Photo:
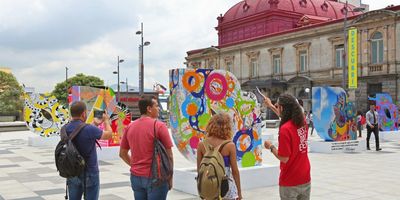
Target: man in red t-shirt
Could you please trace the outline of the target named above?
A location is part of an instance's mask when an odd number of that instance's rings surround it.
[[[145,97],[138,101],[141,117],[130,124],[125,130],[121,142],[119,154],[123,161],[130,166],[131,178],[131,184],[135,199],[161,200],[166,198],[168,192],[172,187],[172,176],[169,181],[156,185],[152,184],[151,179],[151,168],[154,149],[154,126],[156,131],[156,137],[163,143],[172,164],[173,160],[172,147],[173,145],[166,125],[162,122],[157,120],[159,113],[159,108],[157,100],[154,98]]]
[[[282,200],[306,200],[310,199],[311,183],[310,168],[310,163],[308,157],[308,147],[307,143],[308,135],[308,128],[305,122],[303,111],[293,96],[286,94],[284,94],[279,97],[275,107],[271,102],[269,98],[264,99],[266,106],[272,109],[281,119],[279,131],[279,138],[278,140],[279,144],[278,149],[269,141],[265,141],[264,145],[266,149],[270,149],[273,154],[280,160],[280,176],[279,180],[280,192],[280,196]]]

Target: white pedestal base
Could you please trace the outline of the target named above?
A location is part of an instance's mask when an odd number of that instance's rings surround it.
[[[257,188],[278,185],[279,177],[279,166],[267,165],[259,166],[244,168],[239,168],[241,183],[242,191]],[[173,182],[174,189],[187,193],[194,195],[198,195],[197,184],[195,178],[197,175],[196,168],[182,168],[180,169],[175,169],[174,172],[174,184]]]
[[[379,134],[380,141],[400,141],[400,131],[384,131],[386,132],[380,131]],[[371,140],[373,137],[373,132],[371,135]]]
[[[38,147],[49,146],[56,147],[56,146],[60,140],[60,138],[59,136],[43,137],[42,137],[38,135],[36,136],[29,136],[28,139],[28,144],[29,146]]]
[[[345,153],[356,152],[361,152],[366,151],[366,143],[365,139],[359,139],[359,140],[339,141],[335,142],[323,141],[310,141],[309,144],[309,148],[310,152],[323,153],[342,153],[347,152]]]
[[[102,147],[101,150],[98,146],[97,149],[97,154],[98,160],[115,160],[120,159],[119,157],[119,153],[120,147],[118,146],[113,146],[111,147]]]

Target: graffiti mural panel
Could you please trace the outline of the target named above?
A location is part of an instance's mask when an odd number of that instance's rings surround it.
[[[33,132],[38,134],[43,137],[49,137],[54,135],[58,136],[62,126],[68,123],[69,119],[69,114],[68,110],[64,106],[59,103],[56,97],[51,95],[47,94],[42,95],[34,93],[29,95],[25,93],[24,96],[24,101],[25,105],[24,110],[24,116],[25,122],[29,130]]]
[[[376,93],[376,98],[369,98],[369,100],[373,100],[376,101],[376,112],[377,110],[379,116],[378,118],[378,122],[380,130],[385,131],[397,131],[398,129],[398,123],[397,123],[399,119],[397,106],[393,103],[392,98],[389,94],[385,93],[378,93],[377,95]]]
[[[82,101],[86,103],[87,109],[87,118],[86,123],[90,124],[93,123],[95,110],[106,110],[110,117],[111,121],[111,126],[113,131],[113,135],[111,139],[107,140],[100,140],[99,142],[101,146],[119,146],[121,136],[122,138],[123,130],[131,121],[131,115],[129,111],[126,106],[116,101],[116,96],[114,92],[111,88],[105,87],[74,86],[70,87],[69,102],[71,104],[76,101]],[[101,124],[98,128],[102,128]]]
[[[342,88],[336,87],[312,87],[312,102],[313,120],[315,128],[319,136],[323,139],[327,141],[337,141],[354,140],[358,138],[356,133],[357,129],[356,124],[356,112],[354,103],[348,101],[347,96],[345,92]]]
[[[181,153],[189,160],[196,161],[196,153],[198,144],[205,136],[205,132],[206,126],[213,114],[223,112],[227,113],[233,118],[233,141],[236,145],[237,155],[239,166],[246,167],[261,165],[262,160],[261,153],[262,148],[261,139],[261,128],[260,109],[254,94],[241,91],[240,84],[236,78],[232,73],[223,70],[201,69],[175,69],[170,71],[170,125],[174,142]]]

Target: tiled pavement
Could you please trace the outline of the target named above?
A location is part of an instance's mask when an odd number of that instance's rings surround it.
[[[370,151],[361,153],[327,154],[309,153],[312,167],[312,190],[311,199],[329,200],[334,199],[344,200],[349,199],[367,200],[382,199],[388,200],[393,199],[400,199],[400,141],[382,142],[383,152]],[[7,199],[29,199],[33,200],[40,199],[63,199],[65,191],[65,179],[59,177],[55,169],[53,147],[32,147],[27,145],[27,138],[33,134],[25,130],[20,132],[0,132],[0,200]],[[104,200],[133,199],[132,191],[130,187],[128,167],[120,159],[110,161],[100,161],[101,181],[100,199]],[[279,199],[278,186],[243,191],[244,199]],[[168,199],[175,200],[181,200],[198,199],[194,196],[173,190],[169,194]],[[182,157],[175,149],[174,153],[175,167],[186,167],[195,165]],[[273,164],[279,164],[268,151],[263,151],[264,163]],[[311,140],[318,139],[314,135]],[[277,132],[273,128],[270,132]]]

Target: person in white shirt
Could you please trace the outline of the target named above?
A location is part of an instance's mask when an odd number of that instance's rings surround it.
[[[309,130],[311,127],[311,135],[312,135],[314,130],[313,117],[312,111],[310,111],[308,115],[309,121]]]
[[[379,145],[379,135],[378,118],[378,114],[375,110],[375,105],[370,105],[370,110],[366,113],[367,131],[367,150],[370,150],[369,140],[372,132],[374,133],[376,146],[376,151],[378,151],[382,150]]]

